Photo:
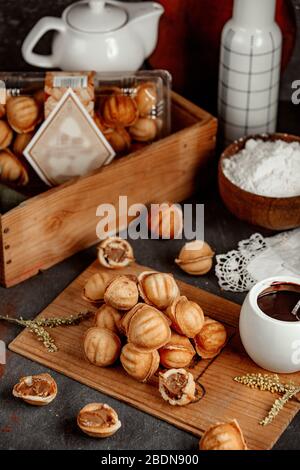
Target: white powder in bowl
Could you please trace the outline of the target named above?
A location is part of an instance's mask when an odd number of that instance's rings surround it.
[[[273,142],[259,139],[249,139],[246,143],[245,148],[230,158],[223,160],[223,171],[226,177],[234,184],[242,189],[255,194],[270,197],[291,197],[300,195],[300,144],[297,142],[288,143],[282,140],[277,140]]]

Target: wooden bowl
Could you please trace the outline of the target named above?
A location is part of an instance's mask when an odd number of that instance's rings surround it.
[[[248,136],[233,143],[225,149],[221,156],[218,169],[218,175],[219,191],[225,205],[236,217],[249,223],[273,230],[285,230],[295,228],[300,226],[300,196],[290,197],[269,197],[257,195],[244,190],[235,185],[224,175],[222,167],[223,160],[231,157],[244,148],[247,141],[252,138],[267,141],[283,140],[286,142],[300,142],[300,137],[287,134],[275,133],[277,134]]]

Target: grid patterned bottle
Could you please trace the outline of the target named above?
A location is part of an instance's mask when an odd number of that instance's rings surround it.
[[[275,20],[275,14],[276,0],[235,0],[232,19],[227,22],[222,33],[220,61],[218,105],[221,128],[225,145],[245,135],[269,132],[274,132],[276,128],[282,42],[282,34]]]

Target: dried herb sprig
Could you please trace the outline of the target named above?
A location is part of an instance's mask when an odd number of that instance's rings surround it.
[[[26,328],[34,334],[36,335],[37,339],[43,343],[48,352],[56,352],[58,349],[56,345],[54,340],[49,333],[45,328],[46,327],[52,328],[62,326],[77,325],[82,321],[86,319],[91,315],[90,311],[86,312],[83,312],[76,315],[72,315],[68,317],[49,318],[45,318],[34,320],[25,320],[21,317],[17,319],[6,316],[0,315],[0,319]]]
[[[275,400],[268,414],[264,419],[260,421],[260,424],[264,426],[270,424],[273,420],[283,408],[288,401],[297,395],[300,391],[300,387],[295,385],[293,382],[285,383],[281,383],[278,374],[269,375],[271,374],[262,374],[260,373],[256,374],[248,374],[241,376],[234,377],[235,381],[253,389],[258,389],[262,391],[268,391],[272,393],[282,393],[283,396]]]
[[[44,328],[42,325],[38,325],[35,320],[25,320],[21,317],[17,319],[6,316],[1,316],[0,314],[0,319],[26,328],[31,332],[36,335],[37,339],[42,342],[46,348],[50,352],[56,352],[57,350],[54,340],[48,332]]]
[[[276,374],[272,375],[259,373],[257,374],[247,374],[243,376],[239,376],[234,378],[235,381],[247,386],[253,389],[258,389],[264,391],[268,391],[272,393],[286,393],[286,386],[280,382],[279,376]]]
[[[261,420],[259,424],[263,426],[270,424],[283,408],[288,401],[293,398],[296,394],[300,392],[300,386],[299,388],[295,388],[293,389],[287,390],[283,396],[276,400],[275,401],[270,410],[267,416],[262,420]]]
[[[48,351],[49,352],[57,352],[58,350],[54,340],[48,332],[46,331],[44,327],[36,324],[35,321],[27,321],[27,326],[26,326],[32,333],[36,335],[37,339],[42,342],[45,347]]]
[[[68,317],[43,318],[35,320],[35,323],[40,326],[52,328],[60,326],[66,326],[77,325],[82,321],[88,318],[92,315],[92,311],[85,311],[87,312],[82,312],[76,315],[72,315]]]

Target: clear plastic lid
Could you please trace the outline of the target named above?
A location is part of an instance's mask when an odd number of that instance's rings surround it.
[[[79,31],[90,33],[103,33],[115,30],[121,28],[127,21],[127,12],[122,8],[103,0],[89,0],[82,2],[78,2],[69,8],[66,18],[69,25]]]
[[[36,136],[48,115],[59,103],[63,98],[67,90],[71,88],[93,120],[92,127],[96,126],[113,149],[118,157],[122,157],[144,149],[149,145],[170,133],[170,102],[171,76],[167,71],[159,70],[142,70],[133,74],[129,72],[109,73],[88,73],[88,80],[80,80],[86,76],[88,72],[49,72],[45,77],[45,72],[0,72],[0,114],[2,121],[8,124],[8,137],[6,157],[13,163],[18,159],[26,169],[28,176],[28,184],[22,186],[21,183],[3,179],[0,173],[0,213],[1,211],[1,182],[28,197],[38,194],[46,190],[48,186],[38,176],[37,170],[27,158],[24,151]],[[12,97],[30,97],[38,105],[39,114],[32,123],[33,130],[27,133],[21,127],[22,134],[13,128],[7,113],[7,104]],[[59,132],[54,135],[60,137],[59,145],[64,141],[61,153],[55,151],[55,158],[60,155],[64,158],[66,154],[68,145],[71,149],[72,168],[75,168],[73,147],[66,143],[66,136]],[[20,195],[17,195],[16,204],[19,203]],[[19,114],[15,112],[11,115],[15,118]],[[49,153],[44,161],[49,162]],[[12,204],[8,201],[7,207],[11,208]],[[78,140],[76,147],[82,145]],[[24,141],[24,134],[29,140]],[[48,74],[53,75],[49,81]],[[55,163],[54,168],[60,168]]]

